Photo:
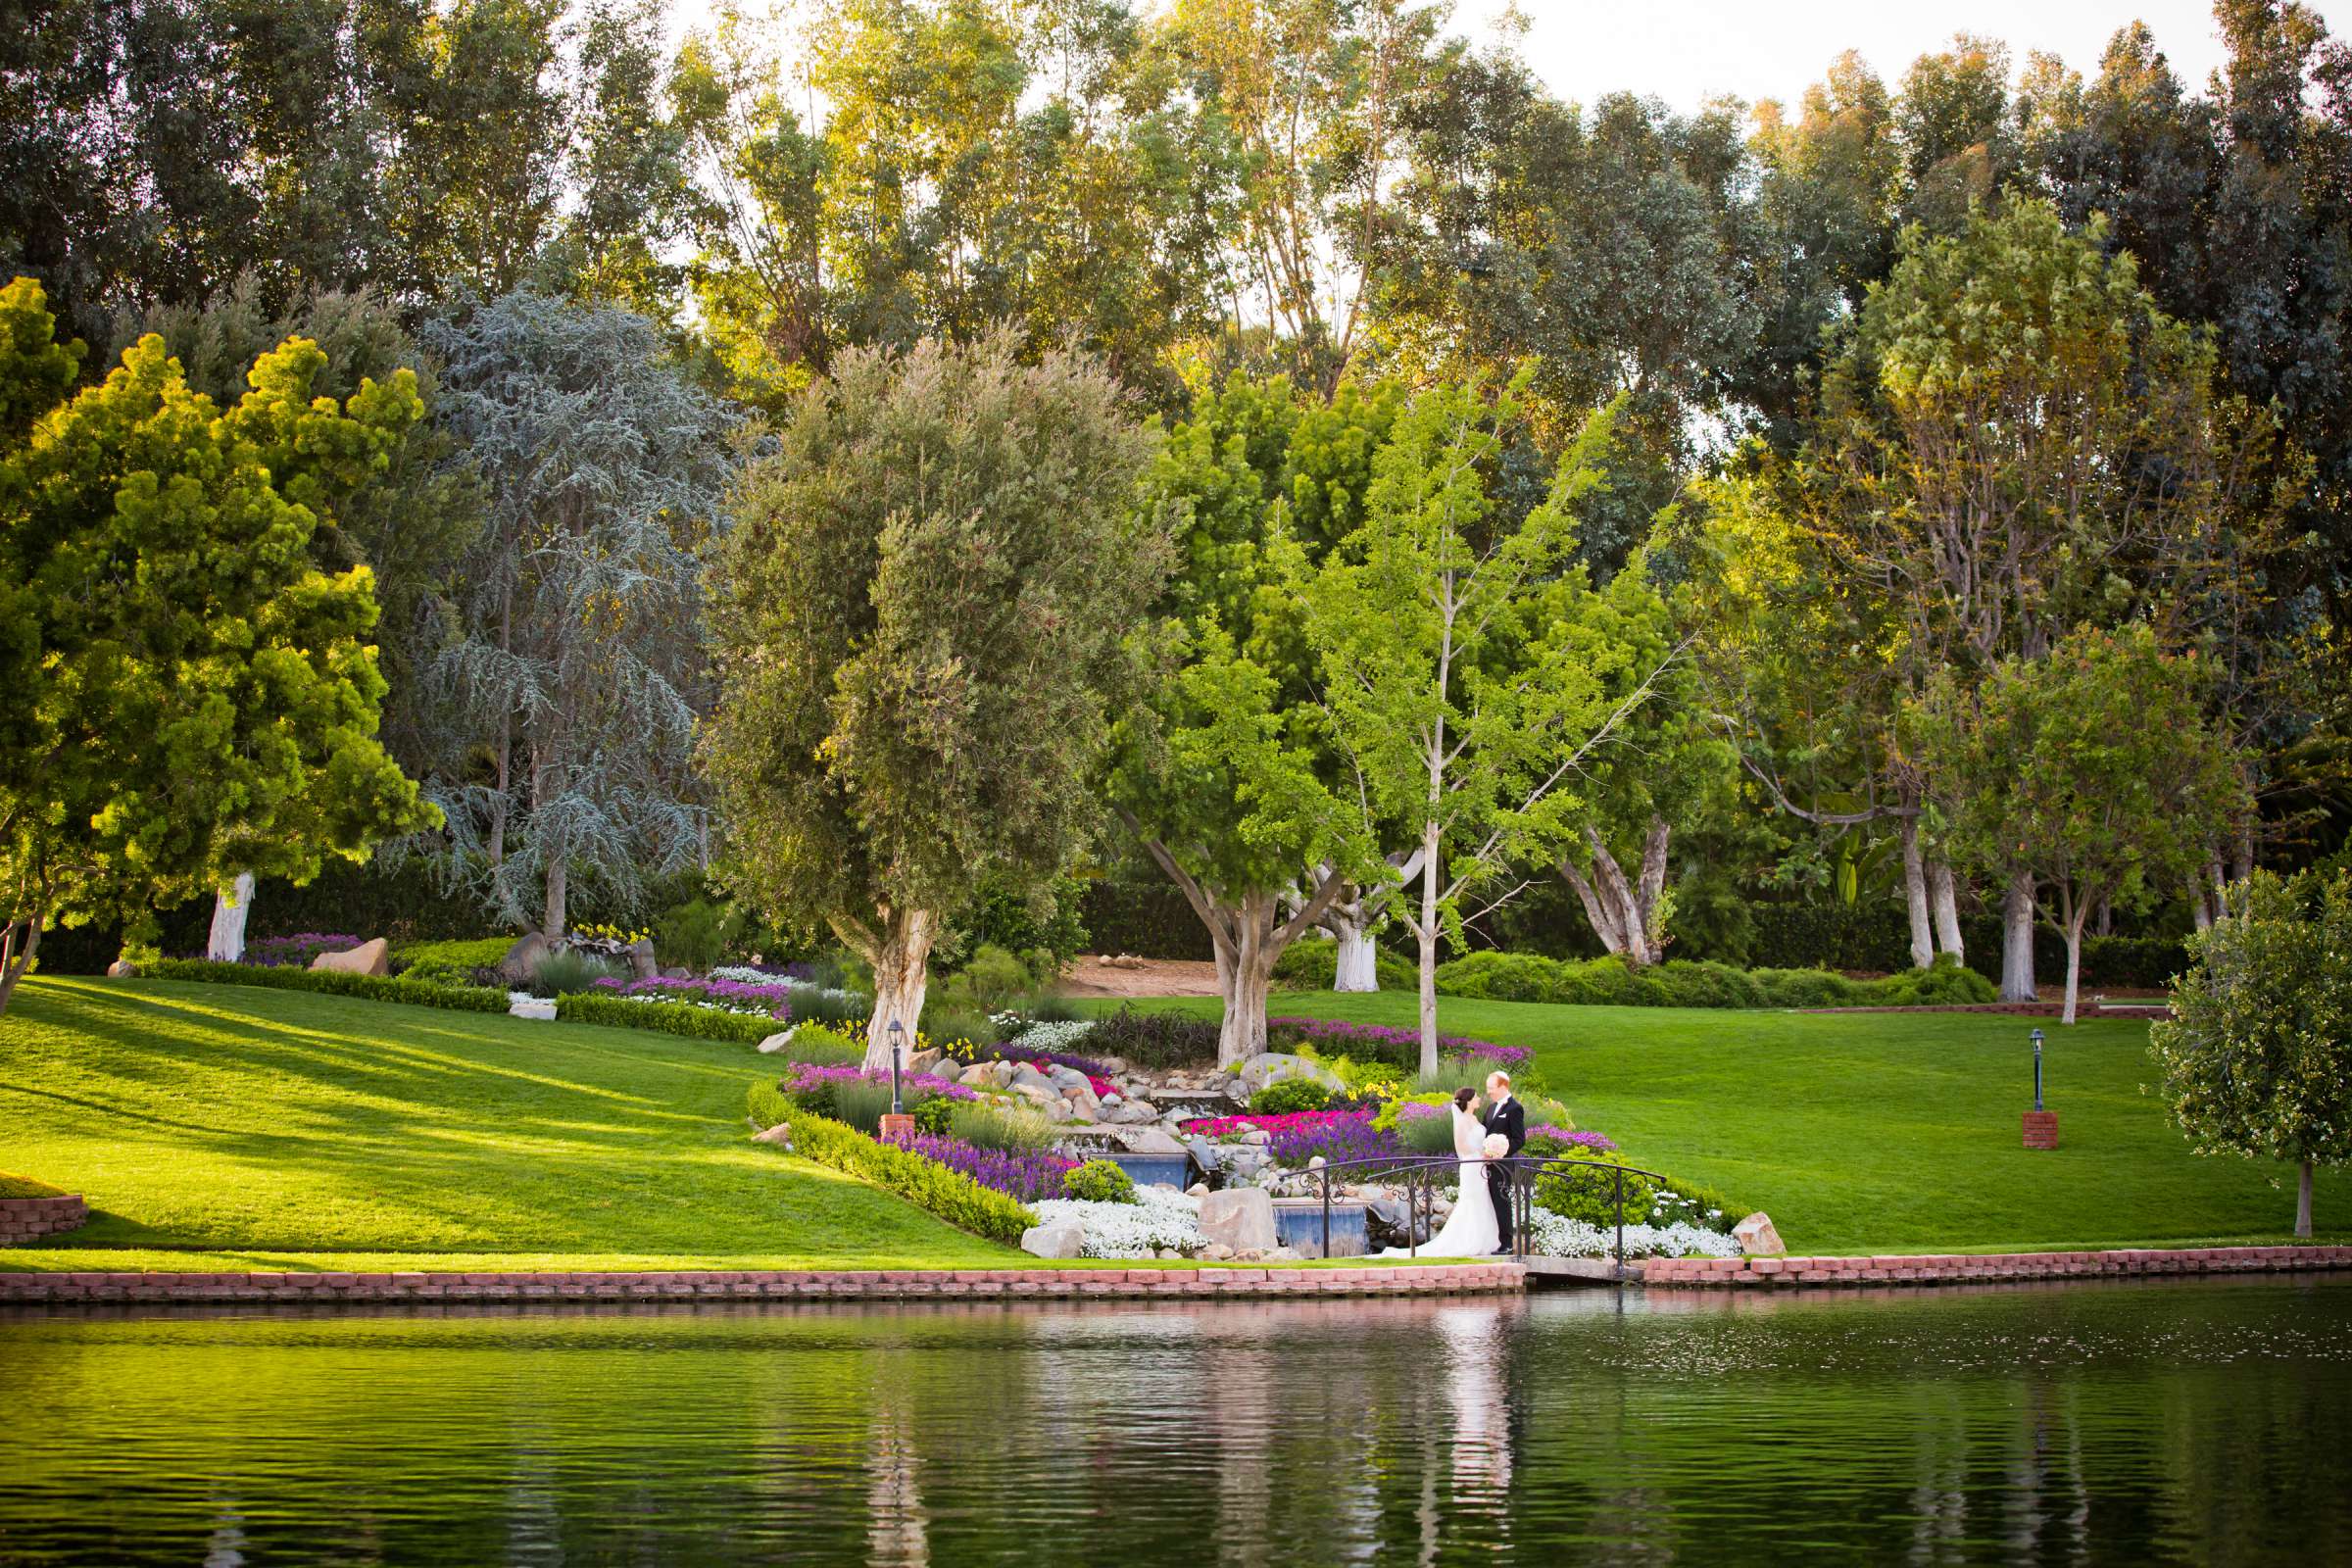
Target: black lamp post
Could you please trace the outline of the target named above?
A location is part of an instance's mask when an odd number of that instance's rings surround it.
[[[2031,1030],[2031,1039],[2034,1049],[2034,1108],[2036,1112],[2043,1111],[2043,1099],[2042,1051],[2045,1035],[2038,1026]]]
[[[888,1027],[891,1050],[892,1077],[892,1094],[891,1111],[895,1115],[903,1113],[900,1085],[902,1046],[904,1033],[903,1024],[894,1017]]]

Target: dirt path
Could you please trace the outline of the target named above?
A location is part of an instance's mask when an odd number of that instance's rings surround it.
[[[1215,967],[1211,961],[1123,958],[1118,965],[1103,964],[1098,955],[1080,955],[1056,989],[1063,995],[1075,997],[1130,998],[1219,995]]]

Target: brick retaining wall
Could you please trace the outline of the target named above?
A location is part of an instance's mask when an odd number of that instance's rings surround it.
[[[362,1273],[180,1273],[0,1272],[0,1302],[221,1301],[226,1302],[354,1302],[760,1298],[880,1300],[932,1299],[1258,1298],[1477,1294],[1523,1292],[1527,1273],[1516,1263],[1312,1269],[1189,1267],[892,1271],[781,1271]]]
[[[1762,1288],[1924,1285],[2082,1278],[2352,1269],[2352,1246],[2282,1246],[2204,1249],[1981,1254],[1655,1259],[1628,1266],[1644,1285],[1684,1288]]]
[[[86,1222],[89,1213],[85,1201],[79,1195],[48,1198],[0,1199],[0,1247],[74,1230]]]

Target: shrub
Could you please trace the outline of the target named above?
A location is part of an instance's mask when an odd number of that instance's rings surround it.
[[[864,1023],[869,1018],[872,1006],[870,996],[813,984],[795,983],[791,985],[788,1004],[791,1016],[797,1020],[808,1020],[829,1024]]]
[[[1036,1215],[1009,1196],[985,1186],[970,1176],[914,1151],[883,1145],[845,1124],[789,1104],[776,1085],[762,1082],[752,1085],[749,1098],[752,1118],[764,1128],[789,1121],[795,1154],[879,1186],[962,1230],[1009,1246],[1017,1246],[1023,1232],[1036,1223]]]
[[[1851,1005],[1859,992],[1858,983],[1823,969],[1760,968],[1750,972],[1762,993],[1764,1005],[1779,1008],[1810,1008]]]
[[[862,1045],[842,1032],[814,1022],[805,1022],[794,1026],[784,1053],[788,1059],[821,1065],[857,1065],[862,1063],[864,1053]]]
[[[944,1097],[934,1096],[914,1103],[909,1111],[918,1133],[934,1136],[947,1136],[951,1131],[952,1111],[958,1102]]]
[[[870,1136],[878,1132],[881,1117],[890,1111],[893,1095],[887,1076],[835,1079],[828,1083],[823,1105],[824,1113]],[[907,1098],[902,1085],[902,1103]]]
[[[709,969],[726,956],[729,919],[728,907],[704,897],[697,897],[667,908],[656,921],[654,932],[655,949],[662,963],[686,966],[698,973]]]
[[[1063,1180],[1064,1197],[1080,1200],[1130,1203],[1136,1200],[1133,1181],[1121,1167],[1107,1160],[1090,1159],[1065,1173]]]
[[[1636,969],[1614,956],[1588,960],[1557,960],[1527,954],[1504,954],[1489,950],[1467,955],[1439,967],[1436,984],[1443,994],[1483,999],[1579,1004],[1726,1008],[1954,1004],[1993,1001],[1996,994],[1983,978],[1945,957],[1930,970],[1906,970],[1878,981],[1856,982],[1823,970],[1786,969],[1740,970],[1713,961],[1675,960]]]
[[[242,985],[311,992],[487,1013],[506,1013],[510,1004],[506,992],[482,988],[446,986],[405,978],[388,978],[329,971],[215,962],[201,959],[162,959],[144,965],[140,973],[149,978]]]
[[[1447,1096],[1434,1095],[1399,1102],[1392,1126],[1400,1149],[1405,1152],[1420,1155],[1438,1155],[1452,1152],[1452,1120],[1446,1105]]]
[[[1752,1008],[1764,1005],[1763,990],[1749,974],[1729,965],[1711,961],[1669,960],[1649,972],[1677,998],[1675,1005],[1723,1008]]]
[[[1099,1054],[1119,1056],[1134,1066],[1160,1069],[1191,1067],[1215,1062],[1219,1030],[1218,1024],[1179,1013],[1140,1011],[1124,1004],[1117,1012],[1099,1020],[1087,1043]]]
[[[1025,1108],[987,1102],[967,1102],[942,1099],[932,1102],[947,1106],[949,1121],[948,1131],[955,1137],[977,1148],[1016,1152],[1040,1151],[1053,1143],[1053,1124],[1047,1117]]]
[[[410,943],[392,950],[389,960],[395,974],[406,978],[439,984],[464,985],[477,983],[473,977],[480,971],[496,969],[515,941],[511,936],[476,939]]]
[[[754,1014],[729,1012],[683,1003],[638,1002],[590,990],[558,996],[556,1013],[560,1020],[657,1031],[694,1039],[756,1043],[778,1030],[777,1020]],[[486,993],[498,997],[503,1004],[504,993]]]
[[[534,971],[532,990],[536,996],[557,998],[588,991],[601,979],[626,979],[626,972],[614,964],[582,952],[568,950],[548,954],[539,960]]]
[[[1618,1217],[1616,1170],[1632,1164],[1617,1149],[1587,1146],[1574,1150],[1572,1156],[1582,1163],[1572,1168],[1554,1167],[1539,1172],[1535,1182],[1535,1202],[1556,1214],[1600,1228],[1614,1227]],[[1713,1190],[1678,1181],[1657,1181],[1627,1169],[1623,1179],[1623,1218],[1628,1225],[1688,1223],[1727,1233],[1742,1211]]]
[[[887,1069],[869,1071],[858,1066],[795,1062],[780,1086],[788,1101],[837,1120],[850,1121],[855,1117],[878,1126],[879,1116],[889,1108],[892,1083]],[[977,1098],[971,1088],[925,1073],[903,1074],[899,1084],[901,1102],[911,1110],[933,1097],[971,1102]]]
[[[1324,1108],[1331,1097],[1331,1091],[1322,1084],[1306,1078],[1293,1078],[1269,1084],[1251,1097],[1248,1106],[1252,1113],[1276,1114]]]
[[[1859,983],[1856,1000],[1863,1004],[1898,1006],[1989,1004],[1998,1000],[1998,989],[1984,977],[1961,965],[1948,955],[1942,955],[1930,969],[1908,969],[1878,980]]]
[[[1562,964],[1537,956],[1482,950],[1439,965],[1435,977],[1437,989],[1444,994],[1483,1000],[1541,1002],[1579,1000],[1560,995]]]
[[[933,1007],[926,1010],[923,1034],[931,1045],[947,1050],[960,1043],[982,1048],[993,1045],[998,1041],[998,1032],[993,1022],[984,1014],[974,1011]]]

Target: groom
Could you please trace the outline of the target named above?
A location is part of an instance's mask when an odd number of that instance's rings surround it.
[[[1487,1134],[1502,1134],[1507,1140],[1506,1155],[1517,1156],[1525,1145],[1525,1115],[1523,1105],[1512,1097],[1509,1074],[1498,1070],[1491,1074],[1486,1085],[1489,1106],[1483,1119]],[[1497,1224],[1497,1254],[1508,1253],[1513,1250],[1512,1182],[1512,1167],[1500,1164],[1488,1165],[1488,1178]]]

